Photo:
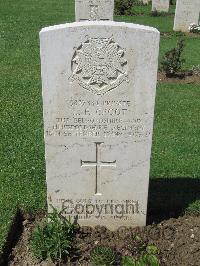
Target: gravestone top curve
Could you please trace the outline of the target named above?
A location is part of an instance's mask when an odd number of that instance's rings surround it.
[[[130,23],[123,22],[107,21],[87,21],[83,22],[77,22],[61,24],[52,26],[44,27],[40,32],[41,35],[42,33],[57,30],[61,30],[67,28],[71,28],[93,26],[104,26],[121,27],[128,28],[143,31],[155,32],[159,34],[161,33],[157,30],[157,29],[153,27]]]

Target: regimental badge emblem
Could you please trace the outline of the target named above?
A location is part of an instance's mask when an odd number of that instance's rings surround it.
[[[83,43],[76,49],[72,59],[72,75],[70,78],[71,81],[77,81],[81,87],[93,93],[98,95],[102,95],[114,89],[124,82],[128,82],[128,62],[125,56],[125,50],[120,47],[119,44],[114,41],[113,38],[90,38],[85,42]]]

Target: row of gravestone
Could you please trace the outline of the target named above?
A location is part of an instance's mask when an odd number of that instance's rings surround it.
[[[152,137],[159,48],[159,33],[155,28],[127,23],[110,21],[113,16],[113,1],[82,1],[78,0],[76,4],[76,19],[81,22],[70,23],[44,28],[40,33],[41,58],[45,144],[46,172],[49,211],[52,205],[62,211],[64,215],[78,221],[79,224],[88,226],[103,225],[113,230],[122,226],[143,226],[146,222],[149,176]]]
[[[76,3],[76,21],[80,21],[91,20],[91,21],[98,20],[113,20],[114,0],[76,0],[75,5]],[[199,21],[200,5],[200,0],[177,0],[175,17],[174,26],[174,31],[181,31],[185,32],[189,31],[189,27],[191,23],[195,23],[197,25]],[[165,12],[169,12],[169,4],[170,0],[152,0],[152,11]],[[144,0],[146,4],[149,1]]]

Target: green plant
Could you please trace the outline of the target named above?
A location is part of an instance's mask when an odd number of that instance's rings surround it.
[[[148,254],[153,255],[160,253],[159,252],[158,248],[157,247],[153,245],[148,245],[150,246],[147,246],[146,250]]]
[[[155,255],[149,254],[145,254],[141,256],[138,261],[135,262],[135,266],[160,266],[160,263],[158,259]]]
[[[118,15],[133,15],[133,7],[139,6],[143,6],[145,5],[142,1],[138,0],[115,0],[115,14]]]
[[[157,247],[153,245],[149,245],[148,247],[147,245],[146,252],[144,254],[143,253],[137,262],[136,260],[136,266],[159,266],[160,264],[159,260],[156,256],[159,252]]]
[[[123,256],[121,262],[121,266],[135,266],[135,260],[130,256]]]
[[[155,9],[151,11],[150,15],[153,17],[165,17],[169,15],[167,12],[158,11]]]
[[[69,252],[71,248],[73,235],[77,225],[72,224],[70,220],[65,219],[62,215],[62,211],[58,212],[54,207],[53,212],[48,215],[48,219],[40,225],[37,225],[32,235],[31,241],[31,245],[32,251],[36,258],[40,260],[60,261],[68,256]]]
[[[132,11],[131,13],[131,9],[132,9],[134,4],[134,0],[116,0],[115,3],[115,14],[118,15],[131,15]]]
[[[182,54],[184,50],[185,44],[184,40],[182,39],[180,40],[179,40],[176,47],[165,53],[163,60],[161,62],[161,69],[165,72],[166,76],[170,77],[176,75],[178,71],[180,71],[182,67],[182,64],[186,61],[182,58]]]
[[[152,10],[150,14],[152,17],[156,17],[160,16],[160,13],[155,9],[156,10]]]
[[[121,266],[160,266],[160,264],[159,259],[155,256],[158,254],[158,250],[156,246],[150,245],[151,246],[147,246],[145,252],[142,253],[138,259],[132,258],[134,257],[127,256],[123,256],[121,262]]]
[[[94,266],[106,266],[113,265],[116,259],[116,256],[114,252],[111,248],[99,246],[93,249],[91,253],[91,261]]]

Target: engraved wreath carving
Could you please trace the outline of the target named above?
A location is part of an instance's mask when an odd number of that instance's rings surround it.
[[[128,83],[127,65],[127,61],[125,57],[125,51],[111,38],[89,38],[86,42],[82,43],[75,51],[74,55],[72,59],[72,71],[73,73],[71,77],[72,81],[76,80],[83,88],[96,94],[101,95],[119,86],[122,82],[127,81]]]

